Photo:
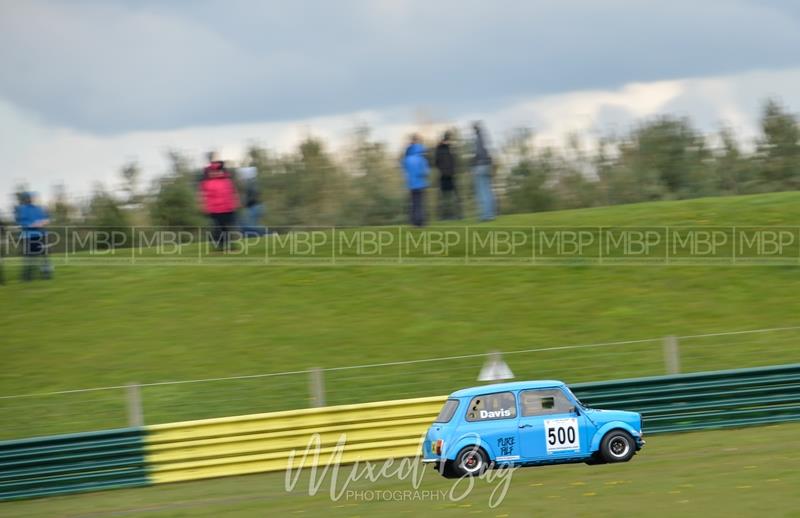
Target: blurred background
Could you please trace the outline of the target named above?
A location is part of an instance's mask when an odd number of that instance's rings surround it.
[[[3,68],[22,71],[0,81],[0,122],[3,126],[4,179],[0,187],[0,206],[8,220],[19,188],[36,191],[49,205],[69,200],[81,216],[97,197],[95,207],[149,201],[189,169],[202,170],[208,150],[235,165],[257,164],[273,224],[380,224],[399,216],[402,179],[395,169],[411,132],[421,133],[428,148],[435,145],[445,129],[456,128],[456,143],[470,138],[469,122],[483,119],[495,155],[504,210],[527,212],[669,198],[769,191],[787,188],[792,137],[791,116],[800,104],[800,70],[796,56],[798,12],[793,2],[711,1],[700,7],[682,0],[665,6],[620,2],[506,2],[491,10],[473,2],[347,1],[342,5],[295,6],[288,2],[200,2],[191,9],[180,3],[83,2],[76,6],[57,2],[3,3]],[[162,224],[168,217],[150,212],[143,223]],[[750,163],[755,152],[768,163]]]

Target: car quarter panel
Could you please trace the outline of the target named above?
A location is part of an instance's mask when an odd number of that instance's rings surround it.
[[[616,429],[623,429],[635,438],[639,437],[641,433],[626,422],[614,420],[616,421],[610,421],[600,426],[595,433],[591,443],[591,451],[594,452],[599,450],[602,439],[609,431]]]

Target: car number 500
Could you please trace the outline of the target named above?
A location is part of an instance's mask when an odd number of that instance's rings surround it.
[[[579,449],[579,443],[578,424],[576,418],[569,418],[565,419],[561,419],[545,420],[546,442],[547,452],[567,450],[575,450]]]
[[[554,445],[559,444],[574,443],[576,439],[575,429],[569,428],[560,427],[556,429],[552,429],[548,430],[548,440],[549,444]]]

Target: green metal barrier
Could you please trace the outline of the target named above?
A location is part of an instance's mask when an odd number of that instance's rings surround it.
[[[142,430],[134,428],[121,429],[0,442],[0,501],[94,490],[148,485],[143,451]]]
[[[569,386],[583,403],[593,407],[636,411],[642,414],[645,433],[657,433],[743,426],[800,420],[800,364],[782,366],[722,371],[577,384]]]

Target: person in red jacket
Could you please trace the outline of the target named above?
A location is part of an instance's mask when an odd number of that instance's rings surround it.
[[[220,161],[214,161],[204,170],[204,177],[200,184],[201,203],[204,211],[213,222],[213,226],[211,238],[215,248],[224,250],[228,247],[229,233],[235,222],[235,214],[239,204],[239,199],[234,182],[224,167],[224,163]]]

